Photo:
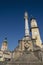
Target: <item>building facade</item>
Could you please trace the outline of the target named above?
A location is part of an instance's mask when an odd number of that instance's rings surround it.
[[[18,65],[19,64],[20,65],[22,63],[22,65],[24,65],[28,63],[28,65],[32,65],[32,64],[29,64],[29,63],[34,63],[35,61],[36,65],[37,65],[37,63],[42,63],[42,64],[39,65],[42,65],[43,64],[43,46],[42,46],[42,41],[40,36],[39,28],[37,24],[36,19],[35,18],[32,18],[30,19],[30,23],[31,25],[30,26],[31,28],[29,28],[29,23],[28,23],[28,13],[26,11],[24,15],[24,19],[25,19],[25,34],[21,40],[18,40],[18,46],[15,48],[15,50],[12,51],[12,52],[8,51],[8,47],[7,47],[8,45],[7,45],[7,40],[5,39],[4,42],[2,43],[2,46],[0,51],[0,58],[2,60],[3,58],[4,60],[9,59],[10,60],[11,59],[11,61],[7,65],[14,64],[14,65]],[[30,31],[32,35],[30,35]],[[35,65],[35,64],[33,64],[33,65]]]

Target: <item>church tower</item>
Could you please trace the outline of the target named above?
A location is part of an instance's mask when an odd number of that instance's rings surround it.
[[[31,18],[30,22],[31,20],[31,29],[32,35],[32,39],[36,39],[36,45],[42,48],[42,43],[40,35],[38,26],[37,25],[36,19],[35,18]]]
[[[28,18],[28,14],[29,13],[25,12],[24,16],[25,28],[25,34],[23,38],[21,39],[23,40],[19,40],[19,46],[22,51],[27,50],[29,51],[32,50],[32,43],[31,38],[29,33],[29,29]]]
[[[7,39],[6,37],[2,43],[2,45],[1,50],[4,51],[8,50],[8,44]]]

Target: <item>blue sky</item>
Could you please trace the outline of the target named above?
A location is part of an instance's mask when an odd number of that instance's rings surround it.
[[[18,40],[22,39],[24,35],[24,12],[27,11],[28,13],[29,19],[30,21],[31,15],[36,18],[39,28],[42,41],[43,41],[43,0],[0,0],[0,48],[2,44],[2,42],[6,36],[8,41],[8,46],[10,50],[14,50],[14,49],[18,44]]]

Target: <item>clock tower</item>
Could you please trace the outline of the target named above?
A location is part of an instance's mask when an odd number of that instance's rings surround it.
[[[38,26],[37,25],[36,19],[35,18],[31,18],[30,22],[31,20],[31,29],[32,35],[32,39],[35,39],[36,40],[36,44],[35,42],[36,46],[38,46],[42,48],[42,43],[40,35]]]

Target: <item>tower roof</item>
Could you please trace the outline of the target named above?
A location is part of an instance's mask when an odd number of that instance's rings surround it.
[[[28,13],[26,12],[25,11],[24,18],[28,18]]]

